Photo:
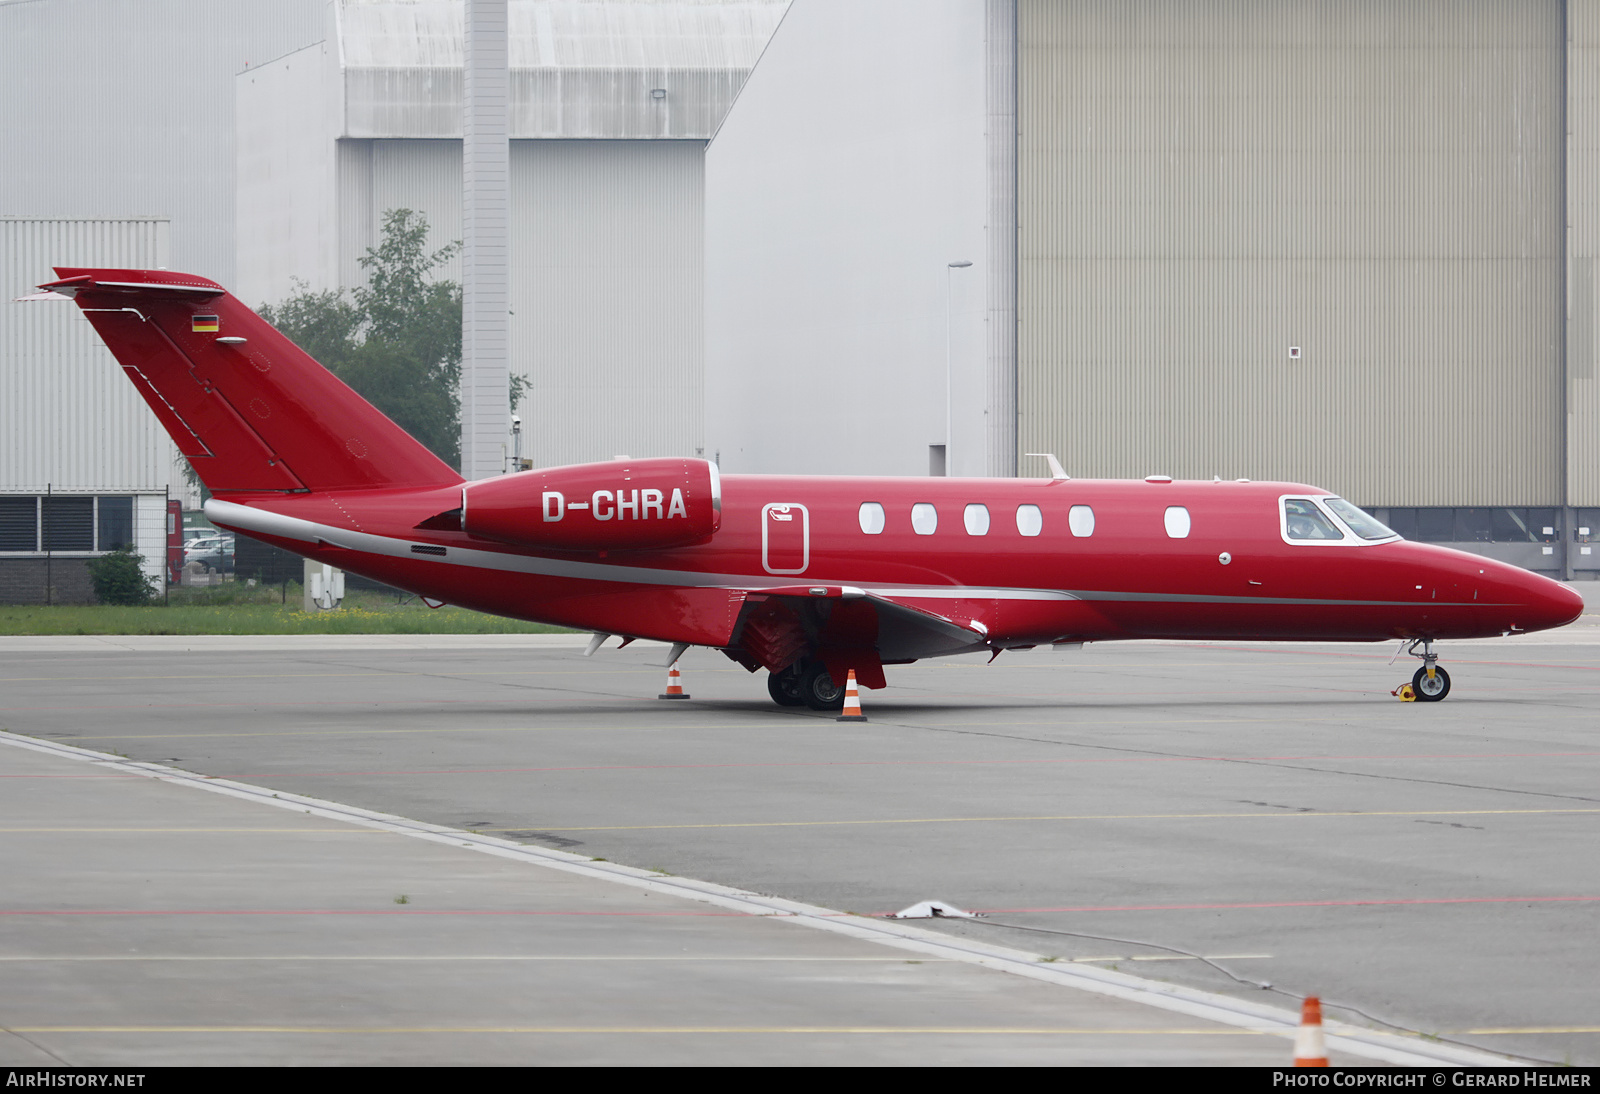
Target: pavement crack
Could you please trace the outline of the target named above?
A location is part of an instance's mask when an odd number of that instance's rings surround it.
[[[68,1067],[73,1066],[68,1061],[37,1041],[7,1026],[0,1025],[0,1032],[13,1036],[48,1056],[59,1064]],[[10,1069],[14,1072],[23,1068],[15,1066]]]

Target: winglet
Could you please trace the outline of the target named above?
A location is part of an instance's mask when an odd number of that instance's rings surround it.
[[[1052,453],[1025,453],[1028,456],[1043,458],[1047,461],[1052,481],[1064,481],[1070,479],[1056,456]]]

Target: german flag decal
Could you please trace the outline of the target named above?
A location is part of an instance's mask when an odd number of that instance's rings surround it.
[[[219,317],[215,315],[194,314],[192,318],[191,331],[197,333],[216,333],[219,329]]]

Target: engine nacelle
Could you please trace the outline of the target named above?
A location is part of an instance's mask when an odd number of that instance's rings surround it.
[[[461,528],[472,535],[535,548],[577,550],[668,548],[704,541],[719,529],[721,517],[720,479],[716,466],[702,459],[654,458],[614,461],[530,471],[468,483],[463,489]]]

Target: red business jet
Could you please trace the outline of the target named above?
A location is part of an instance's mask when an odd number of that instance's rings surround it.
[[[212,493],[205,514],[217,525],[419,594],[429,601],[593,631],[592,651],[610,635],[672,642],[672,662],[690,645],[714,647],[753,672],[764,667],[774,701],[821,710],[839,708],[848,669],[868,688],[885,686],[884,667],[943,655],[1133,638],[1337,641],[1402,640],[1422,662],[1412,682],[1417,700],[1438,701],[1451,689],[1432,644],[1439,639],[1493,636],[1557,627],[1577,619],[1583,600],[1567,587],[1514,566],[1401,538],[1355,506],[1314,486],[1273,482],[1069,480],[1051,455],[1049,479],[720,476],[714,463],[688,458],[633,459],[539,470],[468,482],[213,281],[169,271],[60,268],[45,289],[73,297]]]

